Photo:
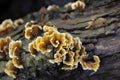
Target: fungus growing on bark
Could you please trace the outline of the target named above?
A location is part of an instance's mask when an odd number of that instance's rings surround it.
[[[47,8],[47,12],[48,11],[58,10],[59,8],[59,6],[54,4],[53,5],[49,5]]]
[[[57,32],[56,33],[55,32],[50,40],[51,44],[55,47],[60,47],[58,48],[65,46],[66,46],[66,44],[65,33],[61,33]]]
[[[13,58],[12,61],[12,62],[16,68],[23,68],[23,66],[20,61],[21,60],[17,58]]]
[[[85,6],[85,3],[81,1],[78,0],[78,1],[72,3],[71,6],[72,10],[77,10],[81,11],[84,10]]]
[[[0,38],[0,56],[3,57],[3,56],[8,54],[9,44],[12,40],[11,39],[10,37],[5,37],[7,38]]]
[[[92,58],[93,59],[88,60],[89,55],[82,55],[80,59],[80,63],[81,63],[83,69],[85,70],[89,69],[87,70],[92,70],[97,71],[100,65],[99,66],[100,61],[99,57],[94,55]]]
[[[36,51],[34,47],[33,48],[34,43],[32,43],[34,42],[30,43],[28,48],[30,52],[31,55],[35,57],[36,55]]]
[[[20,53],[20,49],[22,45],[22,42],[20,41],[12,41],[11,43],[10,41],[9,48],[9,57],[12,58],[19,58]]]
[[[23,19],[18,19],[14,21],[14,24],[17,26],[21,25],[24,21]]]
[[[11,77],[16,78],[17,73],[18,73],[17,69],[14,65],[12,61],[13,60],[9,60],[6,65],[5,73]]]
[[[35,23],[33,21],[31,22],[26,23],[25,28],[25,38],[30,39],[35,37],[42,29],[42,27],[38,25],[34,25],[33,23]]]
[[[16,27],[13,23],[11,19],[7,19],[5,20],[4,20],[0,26],[0,36],[3,36],[13,31]]]
[[[107,20],[104,18],[99,18],[88,22],[88,27],[87,25],[86,29],[93,29],[106,26],[107,24]]]
[[[81,56],[87,55],[85,49],[85,48],[82,44],[79,38],[78,37],[74,38],[68,33],[61,33],[55,28],[54,28],[53,24],[52,26],[44,25],[43,28],[44,34],[43,36],[39,36],[29,44],[29,50],[31,54],[31,55],[35,57],[37,52],[38,51],[39,51],[43,54],[46,53],[51,54],[51,53],[53,54],[53,58],[48,60],[50,61],[49,62],[53,64],[57,63],[58,65],[62,65],[62,68],[60,69],[68,70],[72,70],[78,67],[78,63],[80,62],[81,63],[80,61],[84,59],[82,59],[83,57]],[[98,62],[96,67],[94,68],[98,67],[99,62]],[[93,68],[89,68],[90,71]],[[97,60],[96,57],[95,55],[95,60]],[[94,64],[89,63],[92,65]],[[87,66],[91,67],[90,65]],[[53,50],[54,48],[55,50],[55,51]],[[95,69],[94,70],[95,72]]]
[[[56,32],[57,32],[56,28],[53,27],[55,26],[49,25],[44,25],[43,27],[43,31],[45,31],[45,35],[51,35],[55,33]]]

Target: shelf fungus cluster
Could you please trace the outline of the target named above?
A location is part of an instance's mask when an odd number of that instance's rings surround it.
[[[81,64],[83,69],[86,70],[86,69],[91,70],[97,71],[99,67],[99,63],[100,63],[99,57],[94,55],[93,58],[95,59],[91,60],[90,58],[87,62],[88,56],[88,55],[85,50],[85,48],[82,44],[82,43],[78,37],[74,38],[73,36],[68,33],[62,33],[57,30],[54,26],[49,25],[45,25],[41,28],[43,28],[44,35],[43,36],[39,36],[30,43],[29,44],[29,48],[28,46],[29,51],[32,56],[36,57],[38,52],[40,52],[42,54],[53,54],[53,57],[48,60],[51,64],[55,64],[62,65],[61,69],[66,70],[72,70],[78,67],[78,63],[80,63]]]
[[[30,39],[34,38],[42,29],[42,27],[38,25],[36,25],[35,26],[34,21],[30,21],[32,22],[27,22],[25,26],[25,38]]]
[[[0,58],[4,57],[5,56],[9,56],[10,60],[7,62],[5,72],[6,74],[14,78],[15,78],[18,72],[19,67],[20,68],[23,68],[23,65],[21,64],[20,57],[21,50],[20,50],[22,46],[22,42],[20,41],[14,41],[9,37],[5,37],[7,38],[1,38],[0,41]]]
[[[18,19],[14,21],[11,20],[11,19],[7,19],[3,21],[0,26],[0,36],[3,36],[8,34],[17,28],[15,27],[23,23],[23,20],[22,19]]]
[[[63,7],[69,10],[70,9],[74,10],[83,11],[84,10],[86,5],[84,4],[86,3],[80,0],[75,1],[77,2],[70,2],[68,3]]]

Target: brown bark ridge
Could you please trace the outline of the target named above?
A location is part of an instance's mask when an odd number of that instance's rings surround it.
[[[44,69],[44,66],[51,66],[51,65],[52,64],[47,64],[43,61],[39,61],[42,63],[34,62],[36,61],[32,58],[31,58],[30,57],[26,44],[27,44],[31,41],[26,40],[22,34],[22,33],[24,30],[24,24],[18,27],[18,29],[12,33],[5,36],[10,36],[15,40],[19,40],[19,39],[23,41],[23,43],[24,49],[27,51],[24,51],[23,61],[26,61],[27,68],[26,66],[23,70],[20,70],[18,75],[17,76],[14,80],[120,80],[120,33],[120,1],[116,0],[90,0],[86,5],[86,9],[82,12],[72,11],[61,9],[57,11],[52,11],[48,13],[44,12],[36,12],[27,16],[24,18],[23,18],[25,22],[32,20],[34,20],[38,22],[38,23],[51,22],[56,25],[56,26],[60,32],[67,32],[71,33],[74,37],[79,37],[85,47],[88,54],[94,54],[99,56],[101,61],[99,70],[96,72],[85,70],[82,69],[80,64],[79,67],[77,69],[70,71],[66,71],[58,69],[59,68],[53,65],[52,66],[52,67],[48,67]],[[93,29],[86,29],[86,28],[88,25],[87,21],[88,22],[92,20],[92,19],[96,19],[101,18],[101,17],[106,19],[107,21],[107,25],[106,26]],[[7,76],[4,72],[4,67],[7,60],[2,59],[1,61],[0,59],[0,64],[2,65],[0,69],[0,80],[12,80],[14,79],[12,78]],[[63,17],[61,18],[65,13],[66,15],[66,12],[69,17],[67,19],[63,20]],[[33,60],[29,60],[29,62],[28,63],[26,59],[27,57]]]

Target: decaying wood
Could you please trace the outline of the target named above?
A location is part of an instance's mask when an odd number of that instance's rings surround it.
[[[56,26],[60,32],[68,32],[72,34],[73,36],[78,37],[80,38],[86,48],[88,54],[94,54],[99,56],[101,61],[99,70],[97,72],[82,70],[81,65],[76,69],[71,71],[65,71],[58,69],[55,67],[54,66],[43,69],[46,65],[43,61],[43,63],[39,63],[32,61],[30,61],[31,64],[28,63],[26,59],[26,65],[30,65],[24,68],[26,69],[21,70],[16,79],[14,80],[67,80],[65,79],[70,80],[119,80],[120,78],[120,74],[119,76],[120,70],[120,1],[114,0],[93,0],[88,3],[84,12],[77,12],[69,11],[62,9],[61,9],[58,11],[48,12],[50,13],[42,12],[37,12],[29,15],[24,18],[25,22],[32,20],[34,20],[39,23],[43,23],[48,21],[51,22],[56,25]],[[24,58],[30,57],[26,44],[27,44],[32,41],[30,41],[26,40],[23,35],[24,31],[24,24],[20,26],[18,26],[18,28],[14,32],[6,36],[10,36],[15,40],[19,40],[20,38],[23,42],[23,44],[25,51],[23,52],[27,54],[23,57],[24,62],[25,61]],[[88,24],[87,22],[91,21],[93,19],[101,18],[101,17],[106,19],[107,21],[107,26],[102,27],[93,29],[87,29],[85,28],[89,25]],[[0,80],[13,80],[13,79],[7,76],[4,72],[2,68],[4,68],[6,61],[1,59],[0,64],[2,64],[0,72]],[[67,13],[69,17],[68,19],[64,20],[61,19],[61,15],[65,15],[63,14]],[[38,64],[36,65],[32,65],[33,64]]]

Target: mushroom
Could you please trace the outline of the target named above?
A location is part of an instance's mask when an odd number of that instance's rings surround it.
[[[47,12],[48,11],[58,10],[59,8],[59,6],[54,4],[53,5],[49,5],[47,8]]]
[[[81,11],[84,10],[85,6],[85,3],[81,1],[78,0],[78,1],[72,3],[71,6],[72,10],[77,10]]]
[[[66,46],[66,44],[65,33],[61,33],[57,32],[56,33],[55,32],[50,40],[51,44],[55,47],[60,47],[58,48],[65,46]]]
[[[29,47],[28,48],[31,54],[31,55],[35,57],[37,52],[36,51],[34,47],[33,48],[34,43],[32,42],[33,43],[29,43]]]
[[[9,48],[9,57],[11,58],[15,58],[13,57],[18,58],[19,58],[20,53],[20,49],[22,45],[22,42],[20,41],[12,41],[11,43],[10,41]]]
[[[42,27],[38,25],[34,25],[33,22],[28,22],[27,24],[26,22],[25,29],[25,38],[30,39],[34,38],[34,36],[38,35],[39,31],[40,33],[42,29]]]
[[[90,55],[82,55],[80,59],[80,64],[81,64],[83,69],[85,70],[89,69],[87,70],[94,70],[96,72],[98,69],[100,65],[99,66],[100,61],[99,57],[94,55],[93,55],[92,59],[88,60],[87,60],[89,56]]]
[[[13,60],[9,60],[6,65],[5,73],[11,77],[16,78],[17,73],[18,73],[17,69],[14,65],[12,61]]]
[[[20,19],[15,20],[14,23],[17,27],[18,26],[21,25],[24,21],[24,20],[20,18]]]
[[[7,55],[8,53],[9,43],[12,41],[10,37],[5,37],[7,38],[0,38],[0,49],[1,57],[3,57],[3,55]]]
[[[21,60],[17,58],[13,58],[12,61],[12,62],[16,68],[23,68],[23,66],[20,61]]]

